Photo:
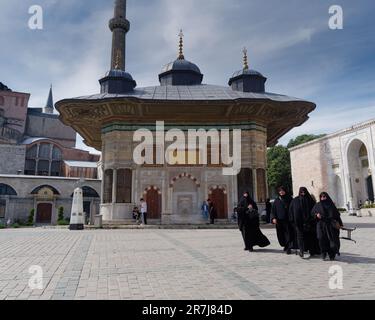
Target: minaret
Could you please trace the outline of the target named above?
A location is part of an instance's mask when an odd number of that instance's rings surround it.
[[[104,78],[99,81],[101,85],[101,93],[106,93],[119,94],[133,91],[137,84],[129,73],[125,72],[126,60],[126,35],[130,28],[130,24],[126,17],[126,0],[115,0],[114,17],[109,22],[109,27],[112,32],[112,43],[111,64],[111,68]]]
[[[52,89],[52,85],[51,85],[48,97],[46,104],[44,108],[44,113],[51,114],[53,114],[54,110],[53,96]]]
[[[117,69],[125,71],[126,45],[126,35],[130,28],[130,24],[126,17],[126,0],[116,0],[115,5],[114,13],[114,17],[109,22],[109,27],[113,34],[112,43],[111,68],[111,70]]]

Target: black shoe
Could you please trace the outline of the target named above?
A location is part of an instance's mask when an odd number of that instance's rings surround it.
[[[292,254],[292,250],[291,249],[287,249],[286,252],[287,255],[291,255]]]
[[[249,252],[254,252],[254,250],[251,246],[251,248],[249,248]]]
[[[285,253],[287,251],[287,247],[286,246],[283,250]]]
[[[329,257],[330,261],[334,261],[335,259],[335,255],[330,255]]]
[[[327,253],[322,253],[321,257],[323,261],[325,261],[327,257]]]
[[[304,256],[304,253],[305,252],[301,251],[300,250],[299,255],[303,260]]]
[[[248,251],[250,249],[248,248],[244,248],[244,251]]]

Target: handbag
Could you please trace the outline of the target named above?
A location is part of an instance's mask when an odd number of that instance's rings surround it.
[[[332,220],[332,225],[334,229],[339,230],[341,229],[341,227],[340,223],[336,220]]]

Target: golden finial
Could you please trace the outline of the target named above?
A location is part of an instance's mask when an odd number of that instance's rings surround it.
[[[178,59],[180,60],[184,60],[185,58],[184,59],[183,48],[183,39],[184,35],[182,30],[181,28],[179,35],[180,40],[179,41],[179,54]]]
[[[244,57],[243,58],[244,66],[244,70],[248,70],[249,69],[248,62],[248,55],[247,57],[248,51],[246,47],[244,47],[243,50]]]
[[[121,59],[121,51],[119,50],[117,50],[115,61],[115,69],[120,69]]]

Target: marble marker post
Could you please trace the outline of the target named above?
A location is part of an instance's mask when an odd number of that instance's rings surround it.
[[[83,192],[81,188],[76,188],[74,191],[72,207],[70,222],[70,226],[69,229],[72,230],[83,230],[84,228],[84,222],[83,201]]]

